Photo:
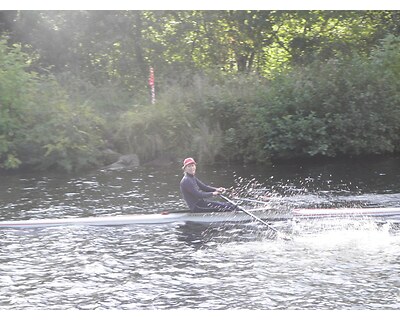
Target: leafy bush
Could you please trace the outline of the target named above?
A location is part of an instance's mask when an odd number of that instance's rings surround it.
[[[34,166],[43,170],[52,168],[64,170],[70,172],[92,167],[96,166],[101,164],[101,150],[104,144],[102,137],[102,132],[104,125],[103,119],[96,115],[91,107],[86,105],[73,105],[67,100],[65,95],[56,82],[46,81],[40,85],[40,90],[43,94],[37,97],[34,103],[25,111],[26,117],[26,121],[20,133],[21,139],[18,144],[18,152],[25,165]]]
[[[0,167],[9,169],[18,167],[21,163],[16,152],[16,148],[14,141],[20,128],[23,124],[24,120],[23,114],[24,108],[29,102],[34,88],[35,79],[35,75],[24,71],[28,64],[26,55],[23,54],[18,46],[11,48],[7,47],[6,39],[1,39],[0,42]]]
[[[82,105],[75,106],[69,102],[67,96],[55,80],[50,77],[40,76],[28,70],[30,58],[19,49],[18,45],[11,49],[7,46],[6,39],[1,39],[0,44],[0,167],[7,169],[15,169],[21,166],[35,166],[43,169],[56,168],[70,171],[77,170],[99,163],[99,151],[102,145],[100,126],[102,125],[102,120],[94,114],[90,107]]]
[[[254,135],[263,146],[263,157],[268,158],[286,159],[299,157],[324,156],[332,157],[344,155],[353,156],[399,152],[400,128],[400,78],[398,74],[400,63],[400,43],[390,38],[385,40],[382,47],[376,49],[370,58],[356,56],[347,60],[331,60],[327,62],[316,62],[308,66],[277,77],[268,91],[265,103],[254,110],[253,129],[260,128],[261,132]]]

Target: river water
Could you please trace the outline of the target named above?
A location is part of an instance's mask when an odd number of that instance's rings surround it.
[[[225,310],[238,309],[267,310],[277,309],[288,310],[332,310],[395,310],[400,308],[400,231],[392,224],[378,224],[368,220],[332,220],[304,222],[276,222],[274,227],[291,235],[293,240],[271,239],[265,227],[257,222],[206,224],[182,224],[105,227],[74,226],[17,230],[0,228],[0,310],[105,309],[142,310],[189,309]],[[2,175],[0,183],[0,220],[97,216],[156,212],[165,209],[181,209],[185,207],[180,197],[178,187],[181,171],[178,165],[164,169],[144,168],[135,170],[109,171],[100,170],[80,175],[32,174]],[[277,210],[289,210],[295,207],[400,206],[400,158],[390,158],[384,160],[346,161],[320,165],[312,164],[292,164],[256,167],[228,166],[198,166],[198,177],[211,184],[234,188],[238,196],[244,198],[268,196]]]

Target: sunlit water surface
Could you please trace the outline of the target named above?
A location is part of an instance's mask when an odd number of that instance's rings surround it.
[[[161,309],[357,309],[400,309],[400,234],[396,225],[365,220],[302,221],[295,221],[274,223],[276,228],[291,235],[292,241],[272,240],[265,226],[258,223],[186,224],[179,223],[163,225],[103,227],[74,226],[18,230],[8,229],[0,230],[0,310],[24,309],[121,309],[138,310]],[[3,176],[0,185],[0,219],[4,220],[74,216],[115,215],[136,212],[140,213],[157,211],[161,208],[184,208],[177,189],[181,173],[174,169],[164,170],[146,169],[114,172],[98,171],[82,177],[60,176]],[[293,166],[277,168],[273,167],[242,170],[234,167],[214,168],[200,168],[199,176],[209,183],[228,186],[234,185],[246,197],[262,192],[270,196],[283,211],[293,207],[338,206],[398,206],[400,186],[397,158],[390,162],[363,166],[363,174],[349,164],[305,168]]]

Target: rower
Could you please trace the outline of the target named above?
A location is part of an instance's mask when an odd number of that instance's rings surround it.
[[[216,188],[205,184],[195,176],[196,170],[196,161],[192,158],[186,158],[183,162],[183,168],[184,175],[180,183],[180,189],[183,197],[191,212],[202,212],[225,211],[233,211],[237,207],[229,203],[206,200],[206,199],[220,194],[225,192],[225,188],[221,187]]]

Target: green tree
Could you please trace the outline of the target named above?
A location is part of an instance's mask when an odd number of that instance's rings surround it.
[[[44,75],[40,76],[29,70],[31,58],[22,52],[20,46],[8,47],[6,39],[1,39],[0,44],[0,167],[7,169],[13,169],[23,166],[38,166],[42,168],[59,168],[69,171],[78,170],[99,163],[99,153],[103,144],[101,132],[102,119],[95,115],[89,106],[81,105],[76,106],[70,103],[67,96],[56,81],[50,77]]]
[[[398,38],[388,36],[383,42],[383,46],[374,49],[370,57],[360,55],[341,60],[333,59],[323,62],[319,61],[305,67],[296,69],[287,74],[276,77],[266,95],[265,104],[254,109],[253,120],[249,119],[255,131],[254,137],[259,139],[255,145],[263,145],[263,158],[287,159],[299,157],[325,156],[329,157],[342,156],[356,156],[372,154],[386,154],[399,152],[400,130],[399,94],[400,84],[398,73],[400,62]],[[261,128],[261,132],[255,129]]]
[[[7,168],[15,168],[19,166],[21,162],[17,156],[14,140],[24,120],[23,113],[24,106],[28,105],[32,94],[32,90],[34,90],[35,75],[24,71],[28,65],[26,55],[22,53],[19,46],[12,48],[8,48],[5,39],[1,39],[0,42],[0,167]]]

